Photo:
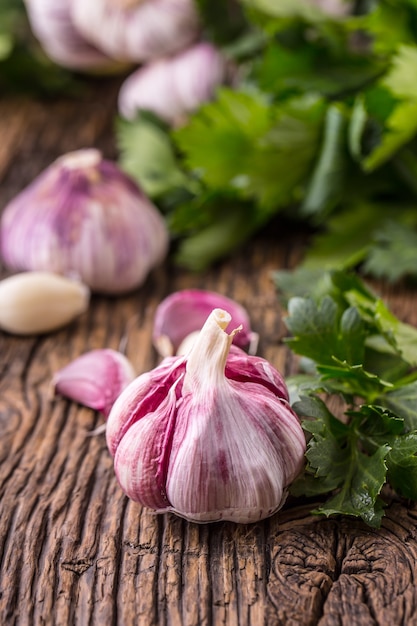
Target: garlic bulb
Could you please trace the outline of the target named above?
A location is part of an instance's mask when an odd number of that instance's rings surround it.
[[[94,149],[85,149],[64,155],[55,161],[34,181],[8,204],[4,210],[0,223],[1,252],[5,263],[9,268],[19,270],[42,270],[79,278],[94,291],[112,294],[122,293],[137,287],[143,283],[151,269],[163,260],[168,250],[168,232],[162,216],[153,204],[147,199],[134,182],[121,171],[115,163],[103,159],[100,152]]]
[[[71,0],[71,15],[78,32],[113,59],[124,61],[144,62],[175,53],[188,45],[197,38],[199,30],[199,18],[194,0],[133,0],[128,3],[122,0]]]
[[[41,44],[48,57],[60,65],[73,69],[103,71],[112,71],[118,68],[118,64],[83,38],[74,25],[71,16],[71,0],[31,0],[24,0],[31,29]]]
[[[349,7],[349,1],[339,0],[308,0],[318,8],[324,13],[333,17],[339,17],[347,15],[351,10],[351,3]]]
[[[46,333],[61,328],[88,309],[90,293],[88,288],[80,282],[46,272],[26,272],[5,278],[0,283],[0,328],[14,334],[27,335]]]
[[[159,303],[155,313],[152,338],[154,346],[160,355],[164,357],[181,354],[185,354],[198,334],[211,311],[216,308],[226,309],[230,314],[235,325],[241,326],[241,330],[233,336],[233,343],[243,349],[247,349],[250,354],[255,354],[257,349],[259,337],[251,328],[249,316],[247,312],[240,304],[221,294],[207,290],[193,289],[186,289],[172,293]]]
[[[118,105],[120,114],[127,119],[133,119],[140,109],[150,110],[167,122],[172,124],[183,119],[185,115],[192,112],[205,102],[211,99],[214,95],[216,87],[225,81],[227,74],[227,67],[225,59],[215,47],[208,43],[199,43],[173,57],[156,61],[138,69],[125,80],[119,92]]]
[[[54,376],[52,383],[56,393],[71,399],[79,403],[102,413],[107,416],[116,399],[124,388],[134,379],[135,373],[131,364],[123,354],[111,349],[96,349],[83,354],[58,371]]]
[[[297,417],[290,408],[285,384],[279,373],[264,359],[249,356],[231,343],[236,330],[229,334],[223,331],[232,318],[225,310],[215,309],[209,316],[187,357],[166,357],[161,365],[131,382],[115,402],[108,418],[106,434],[109,449],[114,458],[115,472],[121,487],[130,498],[158,512],[171,511],[191,521],[204,522],[227,520],[245,523],[257,521],[271,515],[281,507],[285,499],[287,488],[302,468],[305,449],[305,439]]]

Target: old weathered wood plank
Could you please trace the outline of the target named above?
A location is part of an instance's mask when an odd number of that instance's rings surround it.
[[[300,253],[302,238],[281,236],[278,228],[253,241],[244,250],[212,270],[199,275],[172,268],[170,261],[154,272],[142,289],[121,298],[94,297],[89,311],[66,329],[43,337],[16,338],[0,332],[0,624],[39,625],[239,626],[346,625],[351,626],[417,624],[417,595],[415,583],[417,556],[417,509],[403,501],[391,503],[381,530],[374,530],[352,519],[322,519],[311,515],[309,504],[290,500],[282,512],[259,524],[238,526],[227,522],[208,525],[194,525],[172,515],[157,516],[125,498],[118,486],[103,435],[88,436],[103,420],[97,413],[60,398],[52,398],[50,382],[55,371],[87,349],[123,346],[138,373],[154,367],[158,360],[150,341],[154,311],[161,298],[174,290],[192,286],[213,289],[237,299],[250,310],[254,327],[260,334],[260,353],[286,374],[296,366],[281,342],[285,330],[270,271],[293,264]],[[116,84],[101,84],[82,103],[67,101],[51,103],[5,101],[0,103],[0,207],[47,164],[65,151],[92,145],[100,147],[109,158],[115,154],[112,132]],[[409,322],[417,324],[417,294],[396,289],[384,292],[396,312]]]

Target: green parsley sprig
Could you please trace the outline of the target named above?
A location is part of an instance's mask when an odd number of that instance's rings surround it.
[[[399,320],[389,309],[380,297],[373,293],[357,275],[338,271],[323,274],[316,293],[309,292],[308,297],[294,296],[289,299],[286,324],[290,333],[287,344],[293,352],[301,356],[308,373],[296,375],[288,380],[295,410],[302,419],[303,427],[308,436],[307,462],[304,474],[291,488],[294,495],[319,496],[324,500],[314,512],[325,515],[342,514],[360,517],[369,525],[379,527],[385,510],[381,490],[387,483],[398,495],[417,501],[417,329]],[[334,398],[341,402],[341,413],[336,415],[329,408]],[[281,273],[276,273],[277,288],[282,289]]]
[[[117,133],[121,164],[137,179],[166,215],[173,235],[179,242],[177,261],[198,271],[234,251],[278,214],[301,221],[313,228],[312,246],[302,267],[309,270],[321,265],[324,256],[327,267],[342,269],[361,263],[369,273],[392,281],[417,274],[415,256],[410,251],[417,236],[417,102],[417,3],[413,0],[350,1],[350,14],[339,19],[317,9],[310,0],[229,0],[225,11],[223,3],[197,0],[203,19],[204,36],[219,45],[235,66],[238,79],[232,86],[220,88],[214,100],[201,107],[181,128],[173,130],[142,114],[134,122],[118,121]],[[161,163],[160,167],[149,167],[150,163]]]

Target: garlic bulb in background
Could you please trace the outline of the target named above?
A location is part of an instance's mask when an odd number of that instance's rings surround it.
[[[198,36],[200,26],[198,14],[194,0],[71,0],[71,15],[78,32],[110,57],[122,61],[131,61],[140,63],[172,54],[191,44]]]
[[[243,349],[247,349],[250,354],[255,354],[258,345],[259,337],[251,328],[249,316],[247,312],[240,304],[221,294],[207,290],[193,289],[186,289],[172,293],[159,303],[155,312],[152,338],[154,346],[160,355],[164,357],[179,354],[184,354],[187,350],[185,346],[195,339],[212,310],[216,308],[226,309],[230,314],[235,325],[241,327],[240,331],[233,336],[233,343]]]
[[[209,43],[199,43],[173,57],[153,62],[137,70],[126,79],[120,89],[118,104],[120,114],[127,119],[133,119],[141,108],[152,111],[162,119],[171,124],[182,120],[186,114],[196,110],[199,106],[213,97],[217,87],[225,81],[227,73],[226,61],[219,51]]]
[[[316,6],[324,13],[334,17],[341,17],[346,15],[350,13],[352,8],[352,3],[347,0],[309,0],[312,4]]]
[[[73,23],[71,16],[71,0],[24,0],[30,25],[32,30],[48,57],[59,65],[72,69],[80,70],[109,71],[116,69],[118,64],[87,41],[77,30]]]
[[[163,260],[168,250],[168,231],[162,216],[156,208],[140,190],[134,181],[124,174],[115,163],[104,159],[97,149],[86,149],[63,155],[53,163],[5,207],[0,222],[1,254],[6,265],[13,270],[44,270],[78,278],[96,292],[116,294],[131,290],[141,285],[152,268]]]
[[[280,374],[264,359],[251,356],[231,344],[235,331],[228,335],[224,330],[232,319],[225,310],[215,309],[209,316],[187,356],[168,357],[155,369],[138,377],[126,387],[114,404],[107,421],[106,437],[109,449],[114,458],[115,472],[121,487],[130,498],[158,512],[171,511],[191,521],[204,522],[227,520],[245,523],[257,521],[271,515],[281,507],[285,500],[287,488],[304,466],[305,438],[298,419],[290,407],[286,386]]]

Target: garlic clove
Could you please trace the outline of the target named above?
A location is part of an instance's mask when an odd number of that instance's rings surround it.
[[[58,9],[56,0],[24,0],[31,29],[49,58],[61,66],[76,70],[100,72],[112,72],[122,69],[126,66],[116,62],[110,58],[83,38],[74,25],[70,14],[71,10],[71,0],[60,0]]]
[[[99,411],[107,417],[114,402],[121,392],[135,377],[135,373],[133,367],[127,358],[120,352],[110,349],[96,349],[83,354],[58,371],[54,376],[52,382],[55,393],[64,396],[92,409]]]
[[[11,333],[22,335],[27,335],[47,333],[55,330],[67,324],[87,310],[89,304],[90,294],[89,288],[77,280],[73,280],[47,272],[27,272],[12,276],[0,281],[0,328]]]
[[[134,119],[140,109],[150,110],[169,124],[177,124],[182,122],[188,114],[194,111],[202,104],[212,99],[216,89],[220,84],[224,83],[227,77],[227,67],[226,60],[218,50],[210,44],[204,42],[195,45],[183,51],[172,57],[155,61],[135,71],[124,81],[119,92],[118,105],[120,114],[127,119]]]
[[[231,315],[236,325],[242,325],[242,330],[232,338],[234,343],[243,349],[247,349],[251,355],[256,353],[259,338],[258,334],[251,329],[249,316],[246,310],[239,304],[226,296],[211,291],[196,289],[188,289],[175,292],[166,297],[158,306],[155,313],[153,332],[153,342],[156,349],[161,356],[171,356],[175,354],[185,354],[191,346],[194,339],[198,334],[211,311],[216,308],[226,309]]]
[[[10,269],[48,271],[68,276],[77,276],[95,292],[114,294],[124,293],[142,285],[151,269],[163,261],[168,251],[169,241],[168,229],[160,212],[141,191],[133,180],[122,172],[116,163],[104,159],[97,149],[85,149],[65,154],[55,161],[5,207],[0,222],[1,250],[4,262]]]
[[[153,59],[171,55],[187,46],[198,37],[200,27],[200,20],[194,0],[138,0],[128,4],[115,0],[96,0],[88,2],[84,0],[71,0],[71,15],[78,32],[111,58],[121,61],[147,62]]]
[[[209,315],[189,353],[181,357],[167,357],[153,370],[136,378],[120,395],[109,414],[106,435],[109,449],[114,458],[115,472],[121,487],[130,498],[160,513],[170,511],[193,522],[209,522],[221,520],[248,523],[270,516],[283,505],[289,485],[303,468],[306,443],[298,418],[289,405],[286,387],[281,375],[264,359],[248,355],[231,343],[238,329],[225,333],[232,317],[225,310],[215,309]]]

